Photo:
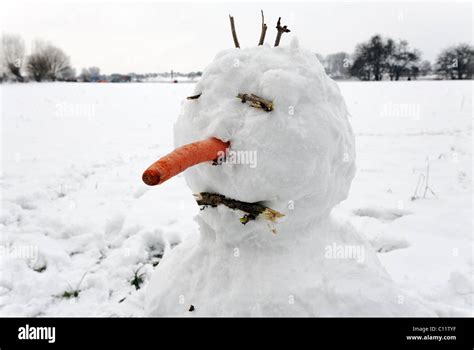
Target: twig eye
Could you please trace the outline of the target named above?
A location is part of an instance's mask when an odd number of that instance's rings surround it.
[[[264,111],[269,112],[273,110],[273,102],[265,99],[254,94],[238,93],[237,98],[241,99],[241,102],[244,103],[249,102],[251,107],[263,109]]]
[[[187,100],[191,100],[198,99],[202,94],[203,93],[199,93],[199,94],[191,96],[189,96],[188,95]]]

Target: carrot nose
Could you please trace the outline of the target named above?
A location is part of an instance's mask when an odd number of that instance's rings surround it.
[[[188,144],[178,148],[160,159],[147,168],[142,177],[145,184],[152,186],[160,184],[184,171],[188,168],[197,164],[209,161],[214,161],[221,155],[225,153],[230,144],[229,142],[224,142],[216,138],[210,138],[208,139]]]

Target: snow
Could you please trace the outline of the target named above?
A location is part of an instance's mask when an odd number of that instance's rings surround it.
[[[357,144],[357,171],[347,199],[335,208],[336,223],[327,221],[317,223],[319,235],[310,235],[302,228],[297,242],[283,234],[291,219],[275,224],[278,234],[272,234],[266,225],[243,226],[238,220],[239,215],[224,208],[215,209],[231,223],[224,227],[212,212],[204,210],[200,225],[211,222],[222,235],[213,237],[209,228],[198,236],[198,225],[192,218],[200,212],[182,175],[152,189],[141,184],[141,174],[148,165],[174,148],[173,126],[183,104],[198,102],[184,100],[198,88],[193,84],[84,84],[58,83],[1,85],[2,105],[1,229],[0,264],[0,315],[5,316],[57,316],[61,315],[144,316],[145,295],[155,270],[184,272],[165,278],[165,289],[172,285],[186,286],[187,261],[182,259],[192,253],[197,254],[195,269],[220,261],[231,261],[221,281],[208,274],[209,285],[196,278],[190,279],[203,296],[211,294],[209,313],[240,314],[247,300],[267,300],[250,309],[249,314],[361,314],[384,315],[397,313],[397,308],[442,316],[472,315],[472,172],[471,81],[414,81],[410,82],[348,82],[338,83],[347,105]],[[350,238],[344,245],[364,247],[364,263],[357,263],[357,259],[341,259],[310,248],[316,245],[327,248],[344,238]],[[206,311],[202,300],[195,301],[184,290],[164,310],[167,314],[201,315]],[[437,195],[411,200],[420,173],[425,173],[427,156],[430,163],[429,184]],[[270,301],[254,289],[242,298],[235,294],[251,283],[262,285],[257,276],[269,276],[267,283],[277,287]],[[388,275],[399,290],[388,293],[379,282],[389,283]],[[218,310],[225,295],[240,303]],[[130,283],[135,274],[144,280],[138,290]],[[277,240],[277,253],[266,249],[269,240]],[[359,233],[347,236],[348,227],[343,220],[351,223]],[[346,270],[347,274],[331,281],[331,274]],[[246,105],[240,105],[247,113],[262,116]],[[79,290],[78,297],[64,297],[64,293]],[[361,273],[373,277],[362,281],[356,279]],[[266,159],[258,153],[258,168]],[[289,270],[284,262],[303,271]],[[191,303],[196,307],[193,313],[187,311]],[[254,231],[265,230],[258,237]],[[302,281],[312,271],[316,274]]]
[[[178,177],[163,192],[160,188],[152,190],[141,182],[141,173],[150,161],[157,158],[172,146],[172,128],[174,116],[179,112],[179,101],[185,96],[190,86],[147,84],[30,84],[26,85],[2,85],[2,208],[0,217],[2,250],[0,281],[0,302],[2,315],[115,315],[124,316],[142,314],[143,287],[137,291],[130,281],[141,265],[140,273],[150,274],[156,260],[196,227],[192,217],[197,208],[184,183]],[[62,298],[63,292],[80,289],[79,298]],[[20,256],[13,251],[16,246],[32,248]],[[36,273],[35,267],[45,270]],[[86,272],[82,284],[77,285]]]

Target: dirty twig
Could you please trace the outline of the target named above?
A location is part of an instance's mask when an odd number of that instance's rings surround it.
[[[249,102],[251,107],[263,109],[264,111],[269,112],[273,110],[273,102],[265,99],[254,94],[239,93],[237,96],[241,101],[243,103]]]
[[[277,28],[277,35],[274,46],[276,47],[279,46],[281,37],[283,33],[287,33],[290,32],[290,31],[285,24],[285,26],[281,26],[281,17],[279,17],[276,28]]]
[[[264,44],[265,37],[267,29],[267,25],[264,22],[264,14],[262,9],[261,12],[262,20],[261,33],[258,45],[260,45],[259,46]]]
[[[219,205],[224,205],[231,209],[243,211],[245,214],[240,220],[244,225],[250,221],[256,219],[260,215],[261,215],[268,220],[275,222],[279,218],[285,216],[277,211],[257,203],[252,203],[244,202],[228,198],[220,194],[202,192],[194,195],[199,206],[208,207],[206,206],[216,207]]]
[[[230,14],[229,16],[230,22],[232,34],[233,39],[235,47],[238,48],[240,48],[239,42],[237,36],[235,26],[234,19]]]

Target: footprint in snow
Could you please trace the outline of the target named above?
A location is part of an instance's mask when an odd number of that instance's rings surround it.
[[[137,199],[144,195],[144,194],[150,190],[150,187],[148,186],[140,186],[135,192],[133,195],[134,198]]]
[[[383,221],[392,221],[404,216],[412,214],[413,213],[409,211],[396,208],[387,208],[368,207],[364,208],[360,208],[353,211],[354,214],[361,217],[371,217],[378,220]]]
[[[371,244],[377,252],[382,253],[386,253],[395,250],[406,248],[410,246],[409,242],[403,237],[393,234],[384,233],[378,236],[370,242]]]

